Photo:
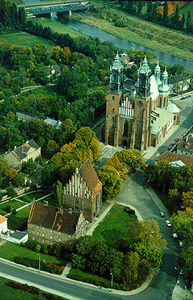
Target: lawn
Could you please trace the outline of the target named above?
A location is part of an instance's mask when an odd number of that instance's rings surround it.
[[[85,36],[85,35],[72,29],[61,23],[53,19],[43,18],[44,17],[40,18],[36,18],[35,21],[36,22],[40,25],[40,24],[44,27],[50,27],[53,32],[58,32],[60,34],[68,34],[73,38],[75,38]]]
[[[0,257],[1,257],[10,261],[14,261],[14,257],[16,256],[25,257],[29,257],[27,258],[38,260],[38,257],[37,252],[35,252],[29,249],[25,248],[13,243],[6,241],[5,243],[0,246]],[[45,262],[46,263],[57,263],[57,264],[61,263],[65,265],[66,263],[67,262],[63,259],[60,259],[53,256],[47,255],[40,253],[40,260]]]
[[[7,214],[8,212],[7,210],[6,212],[6,207],[9,206],[11,206],[12,209],[15,209],[20,208],[18,207],[25,205],[21,202],[16,200],[11,200],[11,201],[0,204],[0,214]]]
[[[28,217],[30,212],[31,206],[30,204],[29,206],[25,207],[25,208],[18,211],[16,215],[12,215],[8,216],[8,228],[14,230],[16,228],[20,228],[21,225],[27,222]]]
[[[35,198],[35,200],[36,200],[46,195],[45,193],[41,192],[36,192],[28,194],[27,194],[20,197],[18,198],[24,201],[29,203],[32,202],[33,198]]]
[[[42,203],[45,201],[48,201],[49,205],[53,206],[57,206],[57,201],[54,196],[55,195],[51,195],[51,196],[45,198],[39,201]]]
[[[39,298],[34,297],[34,295],[28,292],[20,290],[15,289],[6,285],[7,281],[8,282],[13,280],[9,280],[2,277],[0,277],[0,291],[1,300],[13,300],[11,299],[18,300],[24,299],[27,300],[32,300],[36,299],[47,300],[41,293],[39,297]],[[40,292],[43,293],[43,291]],[[66,299],[65,297],[64,299]]]
[[[129,237],[128,232],[126,225],[126,221],[132,220],[130,219],[132,218],[136,218],[136,216],[134,215],[130,215],[126,212],[124,210],[124,206],[116,204],[115,204],[108,214],[107,215],[94,231],[93,236],[109,246],[112,246],[120,240],[120,239]]]
[[[56,45],[52,42],[46,39],[38,37],[34,35],[23,32],[16,32],[14,33],[1,34],[0,37],[7,41],[8,42],[12,45],[17,45],[22,46],[27,48],[31,48],[35,45],[37,44],[41,44],[45,46],[50,50]]]

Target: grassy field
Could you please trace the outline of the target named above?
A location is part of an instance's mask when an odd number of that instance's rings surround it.
[[[0,246],[0,257],[1,257],[10,261],[14,261],[14,258],[15,256],[26,257],[33,259],[38,260],[38,256],[37,253],[31,250],[20,246],[16,244],[12,243],[6,241],[5,243]],[[53,256],[47,255],[41,253],[40,256],[41,261],[43,261],[46,263],[61,263],[65,265],[66,263],[67,262],[63,259],[60,259]]]
[[[113,246],[120,239],[129,237],[128,236],[128,231],[126,225],[126,221],[130,220],[131,218],[135,217],[135,215],[131,217],[128,213],[124,211],[124,206],[116,204],[115,204],[105,218],[97,227],[93,232],[93,236],[109,246]]]
[[[8,228],[11,229],[19,228],[23,223],[27,222],[27,221],[31,207],[31,205],[30,205],[26,207],[25,208],[18,211],[16,215],[12,215],[8,216]]]
[[[33,198],[37,199],[36,200],[46,195],[45,193],[41,192],[37,192],[33,193],[27,194],[18,198],[24,201],[29,203],[32,202]]]
[[[53,19],[43,18],[44,17],[40,18],[36,18],[35,21],[39,24],[40,24],[44,27],[50,27],[53,32],[58,32],[60,34],[68,34],[73,38],[82,37],[80,36],[85,36],[85,35],[72,29],[61,23]]]
[[[8,42],[13,45],[17,45],[22,46],[27,48],[31,48],[35,45],[37,44],[41,44],[45,46],[50,50],[56,45],[52,42],[43,38],[38,37],[34,35],[29,34],[24,32],[17,32],[13,33],[1,34],[0,37],[7,41]]]
[[[172,54],[176,56],[193,60],[193,37],[184,34],[170,29],[167,29],[163,27],[129,16],[125,13],[119,12],[119,14],[125,17],[127,21],[127,27],[121,28],[116,26],[112,23],[104,19],[99,18],[96,14],[94,15],[89,12],[83,13],[74,15],[71,17],[89,25],[97,27],[109,33],[120,37],[135,43],[160,51]],[[104,14],[109,14],[110,10],[113,13],[117,13],[114,9],[103,10]]]
[[[16,200],[10,200],[12,201],[0,204],[0,214],[4,214],[3,215],[9,212],[7,210],[6,212],[6,207],[9,206],[11,206],[12,209],[16,209],[23,205],[25,205],[21,202]]]

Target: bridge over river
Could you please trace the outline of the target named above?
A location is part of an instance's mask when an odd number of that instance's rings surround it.
[[[18,9],[22,7],[24,7],[25,10],[27,15],[27,18],[32,18],[36,16],[44,16],[48,15],[52,17],[52,13],[64,13],[68,12],[70,15],[72,11],[81,11],[86,10],[89,8],[88,3],[88,1],[82,1],[73,0],[69,1],[60,1],[56,2],[40,3],[21,5],[17,5]]]

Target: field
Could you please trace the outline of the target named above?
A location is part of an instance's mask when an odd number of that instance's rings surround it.
[[[61,23],[53,19],[41,18],[36,18],[35,21],[39,24],[40,24],[44,27],[50,27],[53,32],[58,32],[60,34],[68,34],[73,38],[82,37],[80,36],[85,36],[85,35],[72,29]]]
[[[112,23],[104,19],[99,18],[97,14],[93,14],[89,12],[85,13],[77,14],[72,16],[73,19],[80,21],[89,25],[97,27],[111,34],[125,39],[138,44],[163,52],[172,54],[176,56],[184,58],[193,60],[193,38],[185,34],[169,29],[154,24],[149,22],[143,21],[135,17],[132,17],[126,14],[127,13],[118,12],[112,9],[107,10],[103,9],[104,14],[109,15],[110,13],[114,13],[119,14],[119,18],[122,15],[127,21],[127,26],[123,28],[117,27]]]
[[[116,204],[115,204],[105,218],[97,227],[93,232],[93,236],[109,246],[113,246],[114,244],[118,242],[119,239],[126,238],[128,237],[128,231],[126,225],[126,221],[129,221],[130,219],[135,217],[135,215],[130,215],[126,212],[124,210],[124,206]]]
[[[13,33],[1,34],[0,37],[7,41],[8,42],[13,45],[17,45],[22,46],[27,48],[31,48],[35,45],[37,44],[41,44],[45,46],[50,50],[56,45],[52,42],[43,38],[38,37],[24,32],[17,32]]]
[[[8,216],[8,228],[14,230],[15,228],[19,228],[23,223],[26,223],[28,218],[31,207],[31,205],[30,205],[26,207],[25,208],[18,211],[16,215],[12,215]]]
[[[14,258],[15,256],[26,257],[33,259],[38,260],[38,257],[37,252],[35,252],[31,250],[20,246],[16,244],[5,241],[7,242],[3,243],[0,247],[0,257],[6,259],[10,261],[14,261]],[[45,262],[48,263],[63,263],[65,266],[66,262],[64,259],[60,259],[53,256],[43,254],[42,252],[40,255],[40,259]]]

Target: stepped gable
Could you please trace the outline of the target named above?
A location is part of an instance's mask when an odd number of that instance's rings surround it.
[[[73,235],[76,231],[76,227],[80,213],[68,210],[59,209],[59,208],[40,203],[34,201],[32,205],[32,206],[29,217],[28,222],[43,227],[53,229],[53,230],[68,233],[69,235]]]
[[[87,159],[84,164],[80,167],[79,172],[82,178],[83,178],[87,185],[89,189],[92,196],[92,198],[96,198],[95,197],[101,189],[102,188],[102,184],[99,179],[89,159]]]

